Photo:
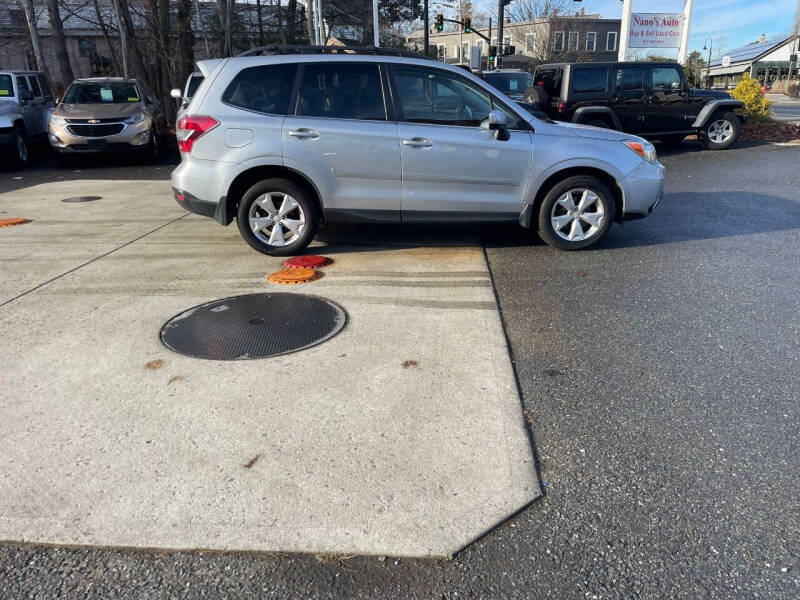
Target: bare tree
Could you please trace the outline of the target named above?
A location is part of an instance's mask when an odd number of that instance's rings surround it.
[[[581,50],[580,42],[581,34],[585,33],[586,25],[581,19],[581,15],[575,12],[573,0],[513,0],[506,9],[506,14],[513,22],[525,24],[507,29],[513,45],[519,48],[525,48],[526,54],[541,62],[549,62],[567,59],[574,61],[588,60],[587,52]],[[578,36],[578,45],[574,48],[569,48],[570,32]],[[564,38],[557,44],[555,38],[555,31],[563,32]]]
[[[37,65],[37,69],[46,73],[47,71],[44,61],[41,47],[41,43],[38,31],[37,20],[33,3],[33,0],[18,0],[18,4],[24,13],[29,32],[30,40],[34,55]]]
[[[74,76],[67,49],[62,20],[60,13],[58,0],[47,0],[47,9],[54,40],[56,58],[59,65],[59,74],[61,83],[67,85],[72,82]]]
[[[100,28],[109,51],[111,60],[114,70],[117,75],[121,75],[122,73],[114,48],[112,44],[108,29],[108,27],[104,21],[100,8],[98,0],[93,0],[94,9],[97,20],[97,24]]]

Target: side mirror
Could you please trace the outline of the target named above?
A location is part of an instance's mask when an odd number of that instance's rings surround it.
[[[182,94],[181,90],[176,88],[177,89],[172,89],[170,93],[170,96],[175,99],[182,100]]]
[[[487,119],[480,126],[487,128],[491,131],[495,131],[495,139],[499,141],[507,141],[511,138],[508,129],[508,124],[506,115],[502,111],[496,110],[492,110],[489,114]]]
[[[19,96],[20,100],[25,101],[29,101],[33,100],[34,97],[32,91],[27,89],[20,89],[19,92]]]

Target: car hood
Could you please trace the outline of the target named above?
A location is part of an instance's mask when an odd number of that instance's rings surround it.
[[[691,91],[692,96],[697,97],[721,98],[728,99],[732,98],[732,96],[729,92],[721,90],[708,89],[698,88],[692,88]]]
[[[639,138],[630,134],[610,129],[601,128],[585,125],[563,122],[558,122],[558,127],[567,130],[578,137],[602,140],[614,141],[633,140],[638,140]]]
[[[99,119],[124,117],[143,112],[143,107],[142,103],[137,103],[111,104],[60,104],[53,110],[53,115],[66,118],[89,119]]]
[[[19,111],[18,104],[14,101],[9,99],[7,100],[0,100],[0,114],[15,113]]]

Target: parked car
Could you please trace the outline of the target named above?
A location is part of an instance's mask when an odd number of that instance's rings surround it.
[[[538,65],[534,72],[534,84],[525,94],[525,99],[554,119],[615,129],[672,145],[679,143],[688,135],[695,134],[706,149],[720,150],[732,146],[738,139],[745,116],[737,112],[743,108],[743,103],[732,98],[728,92],[690,88],[680,64],[667,62],[616,62],[612,63],[563,63]]]
[[[326,49],[269,47],[257,55],[202,61],[198,65],[207,78],[176,128],[182,163],[171,173],[175,200],[186,209],[228,225],[235,217],[242,237],[252,248],[275,257],[298,253],[313,240],[319,221],[402,223],[507,222],[535,228],[548,244],[566,250],[585,248],[602,239],[613,223],[649,216],[662,198],[663,171],[651,144],[640,138],[613,130],[539,120],[483,80],[461,69],[403,51],[336,47],[337,55]]]
[[[495,88],[509,97],[517,101],[523,101],[525,93],[531,86],[533,82],[533,76],[529,73],[520,69],[495,69],[481,72],[480,75],[484,80]]]
[[[196,91],[204,79],[202,72],[193,72],[187,79],[183,91],[177,88],[171,90],[171,97],[177,99],[180,103],[177,112],[176,122],[184,115]]]
[[[0,152],[0,163],[17,169],[24,166],[29,162],[29,145],[38,140],[44,140],[47,135],[47,121],[54,104],[49,81],[43,73],[34,71],[0,71]]]
[[[145,82],[137,79],[111,78],[76,79],[67,89],[59,104],[53,111],[49,120],[49,138],[51,146],[60,156],[69,156],[120,151],[132,151],[155,160],[159,154],[159,141],[165,130],[165,118],[160,103]]]

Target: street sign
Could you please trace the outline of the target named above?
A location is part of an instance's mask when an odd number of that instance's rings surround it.
[[[730,55],[724,55],[721,61],[721,65],[724,67],[729,67],[731,62],[731,58]]]
[[[685,16],[681,13],[670,14],[662,13],[633,13],[631,16],[628,47],[633,48],[680,48]]]

